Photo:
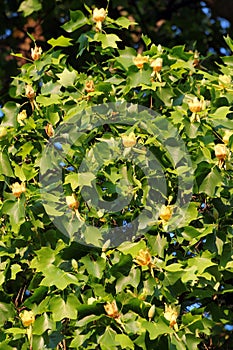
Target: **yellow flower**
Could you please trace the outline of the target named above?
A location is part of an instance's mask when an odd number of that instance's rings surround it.
[[[164,316],[170,323],[170,327],[174,327],[176,331],[177,329],[177,319],[179,315],[180,306],[176,306],[172,304],[170,305],[165,304],[165,307]]]
[[[93,21],[96,22],[96,26],[97,30],[101,31],[102,27],[102,22],[105,20],[106,16],[106,12],[103,7],[102,9],[101,7],[101,9],[95,8],[93,11]]]
[[[25,310],[19,314],[20,317],[23,325],[24,327],[28,327],[34,323],[35,321],[35,317],[32,311]]]
[[[1,126],[0,127],[0,139],[7,135],[7,129],[5,127]]]
[[[24,122],[23,121],[27,118],[27,114],[26,110],[22,110],[19,114],[18,112],[17,119],[18,123],[22,126],[24,125]]]
[[[233,135],[233,131],[231,130],[226,130],[224,135],[223,138],[223,142],[227,145],[229,142],[230,137]]]
[[[54,131],[53,127],[51,123],[48,123],[45,128],[46,133],[48,136],[49,137],[53,137],[54,135]]]
[[[27,85],[26,88],[26,96],[29,100],[33,100],[35,98],[36,94],[34,90],[31,85]]]
[[[89,93],[90,92],[94,92],[95,90],[94,85],[94,81],[92,80],[88,80],[90,81],[86,81],[85,86],[85,90]]]
[[[78,209],[79,205],[79,203],[76,198],[75,195],[75,194],[70,195],[72,196],[66,196],[66,202],[69,208],[72,209]]]
[[[12,190],[13,195],[17,198],[19,198],[23,192],[24,193],[26,191],[26,187],[24,183],[19,184],[17,181],[16,183],[12,184],[11,188]]]
[[[197,113],[201,111],[202,109],[202,101],[200,101],[196,96],[191,103],[190,101],[189,104],[189,108],[192,113]]]
[[[153,72],[157,72],[161,71],[163,63],[163,59],[161,58],[156,58],[156,59],[152,61],[150,65],[153,69]]]
[[[42,53],[42,50],[40,46],[39,48],[36,44],[34,48],[31,48],[31,56],[33,60],[38,60],[40,57]]]
[[[136,142],[137,142],[136,137],[134,133],[135,132],[130,132],[130,134],[128,135],[124,134],[121,136],[123,145],[125,146],[123,147],[131,147],[135,146]]]
[[[143,266],[150,266],[152,263],[152,258],[148,249],[144,250],[145,249],[140,249],[138,255],[136,256],[135,261],[138,265]]]
[[[140,54],[137,55],[137,56],[133,58],[133,61],[135,65],[136,65],[138,69],[142,69],[145,62],[146,64],[148,61],[148,57],[146,56],[144,57]]]
[[[118,318],[120,316],[118,310],[115,299],[112,303],[108,302],[106,303],[108,304],[104,305],[105,310],[107,315],[110,317],[114,318]]]
[[[227,149],[225,144],[216,144],[214,150],[215,148],[215,155],[220,161],[224,161],[226,159],[227,155]]]
[[[162,220],[167,221],[171,218],[172,214],[172,210],[170,206],[162,206],[161,210],[159,215]]]

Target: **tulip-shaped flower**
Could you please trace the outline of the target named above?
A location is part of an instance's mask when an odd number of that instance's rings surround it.
[[[31,56],[34,61],[39,59],[42,53],[42,50],[40,46],[39,48],[36,44],[34,48],[31,48]]]
[[[97,31],[101,31],[102,29],[102,23],[105,19],[107,14],[106,15],[106,11],[102,7],[101,9],[95,8],[93,12],[93,21],[96,22],[96,27]]]
[[[127,147],[126,148],[135,146],[136,142],[137,142],[136,137],[134,133],[135,132],[130,132],[129,135],[125,134],[124,134],[121,136],[123,145],[125,146],[123,147]]]
[[[162,206],[161,210],[160,211],[159,215],[162,220],[166,222],[171,218],[172,214],[172,210],[170,206]]]
[[[175,329],[176,331],[178,330],[177,319],[179,315],[180,310],[180,306],[176,306],[172,304],[170,305],[165,304],[165,307],[164,316],[170,323],[169,322],[170,327]]]
[[[17,119],[18,123],[22,126],[24,126],[24,121],[27,117],[27,113],[26,110],[22,110],[19,114],[18,112]]]
[[[216,156],[218,160],[218,164],[220,168],[222,167],[227,156],[227,148],[225,144],[216,144],[214,150],[215,148],[215,156]]]
[[[108,316],[114,318],[119,318],[120,314],[119,313],[118,308],[116,304],[116,303],[115,299],[112,303],[108,302],[106,303],[108,304],[104,305],[105,311]]]
[[[24,193],[26,191],[26,187],[24,183],[19,184],[17,181],[16,183],[12,184],[11,188],[12,190],[13,195],[17,198],[19,198],[23,192]]]
[[[148,62],[148,58],[147,56],[143,56],[140,54],[137,55],[137,56],[133,58],[133,61],[135,65],[136,65],[138,69],[142,69],[145,62],[146,63]]]

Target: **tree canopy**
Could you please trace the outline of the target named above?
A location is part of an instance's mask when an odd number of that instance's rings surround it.
[[[74,2],[43,2],[33,0],[17,2],[5,2],[5,14],[19,25],[17,32],[8,34],[16,44],[9,47],[18,63],[17,74],[12,70],[9,88],[4,90],[0,129],[0,218],[0,349],[89,349],[110,350],[121,349],[208,350],[230,349],[233,339],[233,309],[232,296],[233,266],[232,262],[233,206],[233,170],[232,163],[233,141],[232,85],[233,69],[233,41],[228,34],[221,38],[229,54],[221,57],[215,53],[216,61],[210,60],[207,47],[201,53],[192,42],[164,45],[148,32],[143,33],[143,14],[147,9],[138,2],[136,7],[126,1],[124,9],[116,2],[102,8]],[[193,2],[204,18],[204,14],[198,2]],[[172,6],[173,2],[158,2],[161,8],[166,4]],[[14,65],[14,61],[4,61],[6,65]],[[18,47],[21,33],[23,47]],[[150,23],[145,17],[147,27]]]
[[[227,0],[217,1],[213,0],[205,1],[169,0],[155,1],[150,0],[138,1],[127,0],[123,2],[119,0],[109,1],[108,8],[109,15],[115,19],[121,16],[133,19],[137,24],[130,26],[129,30],[122,33],[123,45],[132,46],[138,50],[143,50],[144,44],[142,34],[149,36],[154,43],[170,47],[180,44],[185,44],[187,49],[196,50],[206,56],[207,53],[225,54],[228,48],[223,39],[223,35],[229,34],[232,38],[232,15],[231,3]],[[84,10],[84,2],[90,7],[96,6],[94,0],[78,1],[64,0],[60,2],[53,0],[49,1],[35,0],[12,0],[3,2],[0,17],[1,22],[0,35],[0,60],[1,64],[0,79],[0,94],[3,100],[7,99],[10,76],[16,74],[18,66],[22,64],[21,60],[17,60],[10,56],[11,52],[21,53],[28,58],[32,42],[26,33],[31,33],[37,41],[44,49],[48,49],[47,42],[50,38],[64,34],[61,24],[69,19],[69,10]],[[97,6],[106,8],[107,0],[99,0]],[[80,31],[73,33],[75,39],[79,35]],[[216,61],[216,55],[211,59]]]

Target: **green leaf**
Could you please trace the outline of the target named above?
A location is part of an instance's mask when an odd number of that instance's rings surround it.
[[[22,271],[21,266],[18,264],[13,264],[11,267],[11,279],[15,280],[14,279],[16,278],[16,274],[21,271]]]
[[[142,37],[141,37],[147,47],[151,44],[151,39],[146,35],[142,34]]]
[[[69,174],[66,176],[64,184],[70,184],[73,191],[79,186],[79,174],[73,173],[71,174]]]
[[[159,336],[168,333],[166,334],[170,334],[174,332],[172,328],[171,328],[160,318],[157,323],[153,322],[150,322],[146,321],[142,322],[142,326],[149,332],[149,336],[151,340],[158,338]]]
[[[133,258],[137,258],[135,257],[139,254],[139,250],[146,250],[146,244],[144,240],[141,240],[135,243],[127,241],[121,244],[117,249],[126,255],[129,254],[131,254]]]
[[[90,226],[88,226],[85,228],[84,235],[86,244],[90,244],[99,247],[101,243],[102,236],[101,232],[98,228]]]
[[[92,182],[96,177],[93,173],[89,172],[83,172],[78,174],[78,180],[79,186],[83,187],[84,186],[92,186]]]
[[[101,42],[101,45],[103,49],[105,49],[109,47],[114,48],[118,48],[116,41],[122,41],[117,35],[113,34],[108,34],[96,33],[93,40],[96,41]]]
[[[78,284],[78,280],[77,277],[71,274],[64,271],[53,265],[52,265],[43,271],[45,276],[43,280],[41,281],[41,285],[47,286],[50,287],[54,285],[58,288],[62,290],[63,290],[70,284]]]
[[[23,12],[25,17],[30,15],[34,12],[38,11],[42,9],[42,5],[40,1],[38,0],[24,0],[20,5],[18,9],[19,12]]]
[[[190,258],[189,264],[190,266],[194,266],[196,267],[199,274],[199,275],[203,274],[203,273],[207,268],[211,266],[215,266],[216,264],[217,263],[213,263],[210,258],[200,257],[199,258],[198,256],[191,259]]]
[[[132,269],[129,274],[128,276],[124,276],[124,275],[118,278],[116,284],[116,293],[118,293],[125,289],[124,288],[128,286],[133,286],[136,290],[140,282],[141,273],[139,269]]]
[[[3,326],[6,321],[15,317],[16,313],[16,311],[13,305],[14,304],[8,303],[0,302],[0,326]]]
[[[12,226],[13,231],[18,232],[19,229],[22,224],[25,220],[25,199],[24,199],[21,198],[16,201],[8,200],[5,201],[3,205],[2,212],[8,215]]]
[[[55,203],[49,204],[51,205],[47,204],[44,203],[43,205],[46,212],[49,216],[51,216],[49,215],[56,217],[65,215],[63,214],[65,213],[61,210],[58,210],[54,207],[58,205]]]
[[[70,21],[66,22],[65,24],[61,26],[66,32],[73,32],[88,23],[88,19],[84,16],[83,12],[79,11],[80,10],[74,11],[70,10]]]
[[[103,275],[103,273],[106,267],[106,263],[104,258],[98,257],[97,260],[94,260],[89,256],[88,255],[84,257],[79,261],[83,263],[89,275],[93,276],[100,279]]]
[[[213,167],[215,168],[212,168],[208,175],[205,177],[203,181],[199,187],[199,192],[201,192],[205,193],[209,196],[211,197],[215,194],[216,190],[216,188],[222,184],[222,179],[221,175],[217,169],[217,167]]]
[[[123,334],[117,334],[115,337],[116,343],[120,345],[122,349],[131,349],[133,350],[134,348],[134,343],[127,335]]]
[[[124,17],[119,17],[119,18],[115,20],[115,23],[119,26],[123,28],[128,29],[130,25],[135,25],[136,23],[137,22],[130,21],[128,18]]]
[[[53,94],[49,97],[45,97],[47,96],[40,95],[36,97],[36,101],[41,105],[45,107],[57,104],[60,104],[61,102],[61,96],[60,96],[56,94]]]
[[[91,337],[92,332],[88,332],[87,334],[79,334],[74,336],[73,339],[70,344],[70,348],[81,349],[81,345],[83,345],[83,343]]]
[[[77,75],[77,73],[73,70],[74,71],[70,71],[66,68],[65,68],[62,73],[56,75],[59,77],[59,82],[62,86],[66,87],[73,86],[74,83],[76,79]]]
[[[228,113],[229,115],[230,111],[230,108],[232,107],[225,106],[221,106],[223,107],[219,107],[214,113],[210,113],[210,118],[219,119],[225,119]]]
[[[31,268],[34,268],[38,270],[36,271],[40,271],[43,272],[45,268],[48,268],[55,260],[55,251],[53,250],[49,247],[42,247],[41,249],[35,252],[36,253],[36,257],[31,261]]]
[[[8,101],[2,108],[2,110],[4,114],[3,123],[2,121],[1,126],[9,126],[16,127],[17,124],[16,117],[19,111],[20,105],[12,101]]]
[[[75,306],[76,303],[77,305],[77,299],[74,295],[70,295],[67,297],[67,301],[65,302],[62,297],[57,295],[57,296],[52,297],[49,303],[49,308],[52,313],[52,317],[55,322],[60,321],[65,318],[74,319],[78,318],[77,317],[77,310]]]
[[[54,323],[49,317],[47,313],[43,313],[41,316],[37,317],[34,324],[33,325],[33,334],[40,335],[41,335],[48,330],[52,330],[55,329],[55,325]]]
[[[4,331],[7,333],[11,333],[15,335],[21,335],[19,334],[23,335],[26,334],[26,329],[24,329],[16,327],[11,327],[13,328],[9,328]]]
[[[107,326],[104,332],[104,334],[99,337],[98,336],[97,342],[101,347],[102,350],[107,350],[116,349],[116,345],[117,345],[115,337],[116,337],[117,333],[112,329],[108,326]]]
[[[7,177],[14,177],[14,176],[10,162],[9,157],[7,153],[3,151],[3,152],[0,153],[0,174],[2,174],[6,176]]]
[[[73,44],[71,43],[72,39],[71,38],[67,38],[62,35],[63,36],[61,36],[56,39],[52,38],[53,39],[48,40],[48,44],[50,44],[53,48],[57,46],[64,47],[70,46]]]
[[[233,50],[233,41],[228,34],[226,37],[223,37],[225,41],[231,50],[232,52]]]
[[[25,143],[24,143],[20,149],[20,152],[19,150],[18,155],[21,155],[24,160],[28,154],[29,155],[34,148],[34,144],[33,146],[32,142],[27,142]]]
[[[168,244],[167,240],[165,236],[162,236],[158,233],[156,237],[156,239],[154,239],[154,236],[152,236],[148,235],[148,240],[150,245],[151,245],[153,253],[154,254],[162,258],[164,258],[164,252],[166,247],[167,249]]]
[[[116,57],[116,61],[127,71],[129,67],[133,65],[133,57],[135,57],[135,50],[133,48],[127,47],[127,48],[123,50],[119,50],[119,57]]]
[[[136,72],[131,72],[129,75],[129,82],[130,88],[134,88],[144,85],[142,84],[147,84],[150,82],[150,78],[151,74],[150,70],[140,70]]]

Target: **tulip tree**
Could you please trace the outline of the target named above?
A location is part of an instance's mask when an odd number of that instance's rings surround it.
[[[64,35],[48,40],[49,49],[43,53],[29,33],[32,44],[31,58],[22,66],[18,75],[13,78],[9,92],[10,99],[2,108],[0,131],[1,240],[0,251],[0,349],[159,349],[189,350],[202,349],[229,349],[232,343],[233,313],[232,294],[233,269],[232,258],[233,212],[233,173],[232,162],[233,140],[232,88],[233,56],[224,57],[210,70],[197,52],[186,51],[185,46],[176,46],[169,49],[151,41],[147,36],[143,36],[145,51],[138,54],[132,47],[123,47],[121,36],[132,23],[126,18],[110,19],[104,9],[93,11],[86,6],[86,12],[71,11],[69,20],[62,25]],[[121,235],[119,240],[102,240],[102,233],[111,232],[117,236],[118,228]],[[190,199],[183,205],[177,200],[180,187]],[[118,196],[124,204],[123,208],[113,207]],[[229,50],[233,50],[233,40],[225,37]]]

